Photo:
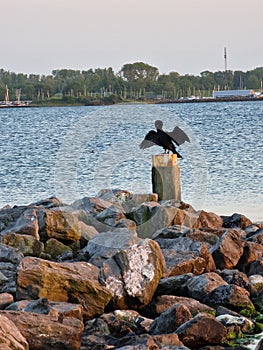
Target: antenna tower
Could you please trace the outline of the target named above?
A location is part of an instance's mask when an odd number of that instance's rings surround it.
[[[224,49],[224,54],[225,68],[225,74],[227,71],[227,55],[226,46]]]

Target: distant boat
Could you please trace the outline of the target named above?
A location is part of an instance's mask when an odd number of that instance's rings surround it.
[[[21,101],[21,89],[17,89],[16,91],[16,95],[17,99],[16,101],[10,101],[9,96],[9,90],[7,85],[6,84],[5,100],[1,102],[0,103],[0,108],[20,107],[28,107],[31,102],[32,101]]]

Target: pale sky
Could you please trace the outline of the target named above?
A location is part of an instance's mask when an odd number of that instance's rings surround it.
[[[224,70],[224,47],[227,47],[228,69],[245,71],[263,66],[263,0],[69,0],[1,0],[0,41],[1,45],[0,68],[14,72],[45,74],[51,74],[52,70],[63,68],[85,70],[92,68],[105,68],[112,67],[116,74],[124,64],[141,61],[157,67],[160,73],[168,73],[175,71],[181,74],[192,74],[196,75],[205,70],[215,71]]]

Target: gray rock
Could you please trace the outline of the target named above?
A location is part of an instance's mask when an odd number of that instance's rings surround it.
[[[74,201],[70,206],[75,209],[79,210],[83,209],[84,210],[88,213],[95,215],[99,214],[99,213],[108,208],[112,207],[112,203],[108,201],[99,198],[93,197],[84,197],[84,198]]]
[[[216,288],[211,292],[207,301],[211,305],[219,305],[224,306],[238,312],[246,310],[251,315],[255,314],[255,308],[252,302],[249,297],[250,297],[250,293],[245,289],[235,285],[223,285]]]
[[[163,228],[155,232],[152,236],[153,239],[162,238],[164,238],[171,239],[180,237],[185,236],[191,232],[191,229],[188,227],[181,225],[171,225],[173,226]]]
[[[260,259],[253,261],[250,265],[249,269],[247,273],[248,273],[248,276],[255,275],[263,275],[263,257],[260,258]]]
[[[222,278],[229,284],[234,284],[240,287],[244,288],[250,292],[251,290],[251,285],[248,278],[246,274],[236,269],[231,270],[227,269],[225,269],[219,272],[219,273]]]
[[[24,257],[22,253],[17,249],[3,244],[0,244],[0,261],[3,262],[7,262],[11,263],[15,265],[19,263],[23,258]]]
[[[88,253],[90,257],[97,256],[106,258],[110,258],[122,249],[127,248],[133,244],[134,244],[142,240],[137,237],[136,233],[124,228],[119,229],[114,229],[113,231],[100,233],[100,234],[96,236],[88,242],[87,246],[82,250],[86,254]]]
[[[188,280],[194,276],[192,273],[188,273],[186,274],[164,278],[161,279],[158,285],[158,287],[155,293],[155,296],[162,295],[175,295],[184,296],[188,293],[186,289],[185,284]]]
[[[75,304],[67,302],[55,302],[51,301],[46,298],[41,298],[33,301],[28,300],[24,300],[15,302],[10,305],[4,310],[25,312],[50,315],[55,319],[61,320],[66,317],[73,317],[82,320],[83,318],[83,307],[79,304]]]
[[[1,273],[0,278],[0,293],[2,293],[6,292],[12,294],[16,293],[16,279],[17,267],[20,262],[23,258],[23,254],[19,252],[19,250],[15,248],[2,244],[0,244],[0,269]]]
[[[255,327],[254,323],[250,320],[248,318],[241,316],[225,315],[221,315],[216,317],[216,319],[220,322],[227,328],[228,332],[232,334],[233,337],[233,333],[236,334],[236,338],[240,338],[240,333],[251,334],[252,334]]]
[[[164,334],[171,333],[175,332],[178,327],[192,318],[191,312],[189,310],[186,306],[179,304],[176,305],[164,312],[152,322],[149,332],[151,334]]]
[[[204,303],[209,302],[210,298],[210,295],[213,290],[221,286],[225,286],[229,285],[216,273],[212,272],[210,273],[206,273],[199,276],[195,276],[189,279],[185,284],[185,286],[187,290],[188,296],[196,299]]]
[[[26,206],[16,206],[12,208],[4,208],[0,210],[0,215],[1,231],[13,226],[18,219],[27,208]]]
[[[36,212],[37,211],[33,208],[28,208],[21,213],[20,217],[15,221],[14,225],[10,227],[10,226],[5,230],[1,233],[3,234],[11,232],[13,233],[30,235],[34,237],[38,240],[39,240],[39,231],[38,220]]]
[[[239,228],[244,229],[252,224],[251,220],[249,219],[243,215],[241,214],[235,213],[230,216],[222,216],[223,222],[223,227],[228,228]]]
[[[162,228],[167,227],[173,225],[173,222],[177,209],[178,208],[166,206],[162,206],[155,202],[149,202],[143,204],[134,212],[129,213],[128,218],[136,222],[137,226],[137,230],[139,237],[146,238],[151,238],[154,233]]]
[[[98,214],[96,215],[96,219],[102,222],[106,225],[112,226],[114,227],[121,219],[125,218],[125,216],[123,210],[115,206],[110,206],[112,207],[107,208]]]

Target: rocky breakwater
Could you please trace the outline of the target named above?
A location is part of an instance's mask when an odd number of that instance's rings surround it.
[[[263,295],[263,225],[253,223],[243,215],[237,214],[227,217],[196,210],[186,203],[171,200],[159,202],[155,194],[143,195],[135,194],[122,190],[102,190],[97,197],[85,197],[67,206],[55,197],[25,206],[6,207],[0,210],[0,349],[26,350],[69,349],[108,349],[224,349],[230,347],[244,347],[262,331]],[[259,342],[258,350],[263,344]]]

